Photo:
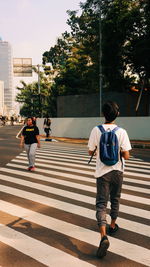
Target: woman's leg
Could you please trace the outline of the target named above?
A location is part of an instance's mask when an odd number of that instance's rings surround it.
[[[30,145],[29,157],[29,161],[32,167],[36,166],[35,165],[35,156],[37,147],[37,143],[34,143]]]
[[[26,151],[29,163],[29,167],[31,167],[30,162],[29,154],[30,148],[30,144],[25,144],[24,147]]]
[[[47,128],[47,137],[49,137],[50,128]]]

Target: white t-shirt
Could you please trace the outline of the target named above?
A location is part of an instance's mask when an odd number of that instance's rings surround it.
[[[106,165],[101,162],[99,155],[99,146],[101,134],[101,132],[97,126],[92,129],[89,140],[88,145],[89,150],[92,151],[97,147],[96,164],[96,168],[94,176],[97,178],[102,176],[107,173],[113,170],[118,170],[122,172],[124,171],[124,161],[123,157],[121,162],[120,158],[119,160],[115,165],[109,166]],[[119,147],[119,153],[120,155],[120,150],[124,151],[128,151],[131,150],[131,146],[129,138],[127,132],[123,128],[119,128],[115,133],[116,133],[118,139]],[[115,124],[103,124],[104,129],[110,131],[108,130],[113,130],[113,129],[118,126]]]

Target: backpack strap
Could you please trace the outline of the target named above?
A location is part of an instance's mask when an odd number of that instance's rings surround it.
[[[97,126],[102,133],[106,132],[103,126],[102,125],[98,125],[100,126]],[[115,133],[119,128],[120,130],[120,127],[116,126],[118,127],[116,127],[111,131]]]
[[[116,127],[111,131],[115,133],[119,128],[120,130],[120,127],[116,126],[118,127]]]
[[[118,127],[116,127],[111,131],[115,133],[118,129],[120,129],[120,127],[116,126]],[[120,152],[120,158],[122,165],[122,170],[123,168],[123,161],[121,153],[121,150]]]
[[[106,132],[105,131],[105,130],[102,125],[98,125],[100,126],[97,126],[101,132],[102,133]]]

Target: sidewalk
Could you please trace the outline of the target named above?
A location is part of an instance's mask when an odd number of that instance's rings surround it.
[[[87,145],[88,143],[88,139],[78,138],[74,138],[62,137],[58,137],[52,136],[49,138],[54,139],[60,142],[72,143],[79,144],[83,144]],[[150,140],[140,141],[142,140],[131,140],[132,148],[141,148],[150,149]],[[41,137],[43,138],[46,137],[42,135]]]

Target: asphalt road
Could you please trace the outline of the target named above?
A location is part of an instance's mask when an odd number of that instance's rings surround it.
[[[5,267],[42,267],[46,266],[55,267],[59,266],[66,267],[86,267],[90,266],[101,267],[138,267],[149,266],[148,251],[149,244],[148,215],[149,203],[148,188],[150,167],[148,162],[150,158],[150,150],[138,149],[134,149],[131,153],[133,157],[127,164],[121,199],[120,214],[118,220],[120,229],[114,237],[110,237],[111,244],[107,256],[102,260],[97,259],[95,255],[97,248],[100,239],[95,218],[95,180],[93,177],[94,159],[89,167],[87,164],[88,160],[86,145],[81,145],[65,143],[43,142],[41,148],[37,150],[36,167],[35,173],[28,172],[26,153],[19,148],[19,140],[15,137],[21,127],[15,126],[7,126],[0,129],[0,189],[1,193],[0,210],[0,266]]]
[[[19,132],[22,126],[3,126],[5,127],[0,127],[0,167],[5,165],[6,164],[17,155],[21,152],[22,149],[20,149],[19,144],[19,139],[16,138],[17,133]],[[150,149],[134,149],[131,151],[131,155],[132,155],[135,157],[142,159],[146,161],[150,161]]]
[[[148,161],[150,162],[150,149],[146,149],[142,148],[144,149],[134,148],[131,152],[131,156],[132,154],[135,158],[139,158],[143,160]]]
[[[18,133],[21,128],[21,126],[2,126],[4,127],[0,127],[0,167],[4,166],[6,164],[12,160],[10,159],[12,159],[21,152],[21,150],[19,146],[19,139],[16,138],[16,134]]]

